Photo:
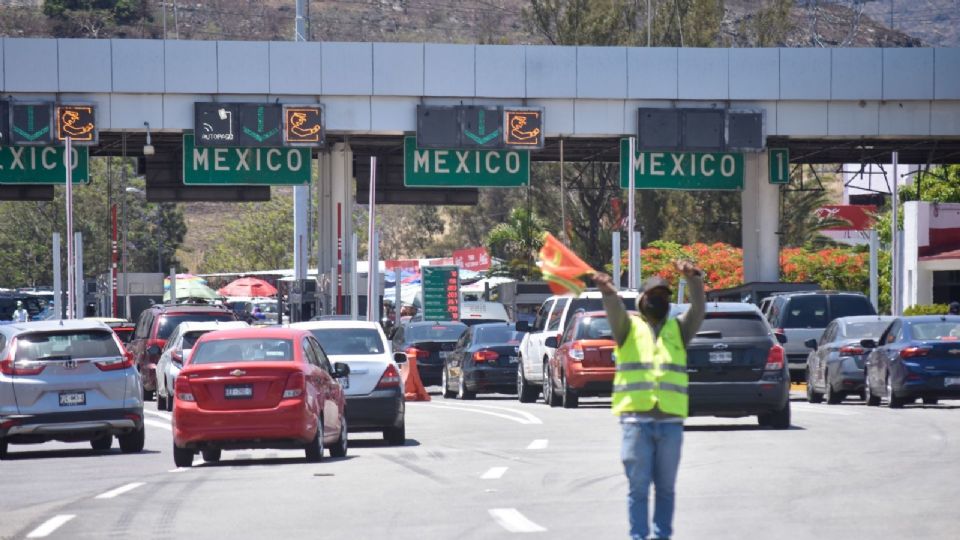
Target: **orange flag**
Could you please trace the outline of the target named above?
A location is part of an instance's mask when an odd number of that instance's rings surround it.
[[[595,271],[583,261],[572,251],[564,245],[550,233],[544,233],[544,243],[539,253],[538,265],[544,278],[553,292],[557,294],[563,294],[571,292],[578,296],[586,287],[585,283],[580,279],[581,276],[593,274]]]

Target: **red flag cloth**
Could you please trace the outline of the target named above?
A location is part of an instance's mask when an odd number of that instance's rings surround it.
[[[593,274],[595,271],[572,251],[564,245],[550,233],[544,233],[544,243],[539,253],[539,260],[537,264],[540,268],[544,279],[554,293],[559,294],[571,293],[578,295],[587,287],[580,277]]]

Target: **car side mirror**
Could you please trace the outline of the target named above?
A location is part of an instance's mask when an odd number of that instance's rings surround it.
[[[816,350],[818,347],[818,343],[816,339],[809,339],[804,342],[805,346],[811,349]]]
[[[546,347],[553,348],[557,348],[559,344],[558,342],[558,338],[555,336],[551,336],[546,338],[544,344]]]
[[[517,321],[515,325],[516,331],[521,332],[531,332],[531,327],[528,321]]]
[[[407,357],[406,353],[402,352],[394,352],[393,357],[394,361],[399,364],[406,363],[407,361]]]
[[[877,348],[877,342],[873,339],[861,339],[860,344],[863,348],[872,349]]]
[[[159,346],[155,345],[151,345],[153,346],[148,347],[146,351],[148,355],[155,356],[161,354],[161,350]]]
[[[350,372],[350,367],[345,363],[340,362],[336,362],[334,365],[334,378],[343,378],[349,376]]]
[[[177,352],[172,352],[171,354],[171,358],[172,362],[178,365],[182,365],[183,362],[183,358],[181,353]]]
[[[777,340],[780,344],[786,344],[788,340],[786,334],[778,332],[775,332],[774,334]]]

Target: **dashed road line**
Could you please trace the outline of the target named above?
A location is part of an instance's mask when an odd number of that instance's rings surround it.
[[[435,408],[469,412],[497,417],[513,421],[523,425],[528,425],[543,424],[540,419],[526,412],[503,408],[495,407],[483,407],[465,406],[430,404],[429,406]],[[510,415],[485,409],[494,409],[507,411],[516,415]]]
[[[499,525],[508,531],[514,533],[528,533],[545,532],[548,530],[530,520],[515,508],[501,508],[499,509],[491,509],[487,511]]]
[[[536,439],[529,444],[526,449],[529,450],[540,450],[548,448],[548,439]]]
[[[51,518],[36,528],[27,535],[27,538],[45,538],[62,526],[71,520],[76,517],[76,515],[70,514],[60,514]]]
[[[508,467],[502,466],[492,467],[484,473],[480,478],[484,480],[489,480],[500,479],[505,473],[508,469]]]
[[[111,499],[145,485],[144,482],[133,482],[108,491],[96,496],[95,499]]]

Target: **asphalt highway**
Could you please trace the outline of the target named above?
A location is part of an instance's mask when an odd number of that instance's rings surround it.
[[[136,538],[166,540],[187,538],[476,539],[531,537],[558,539],[627,539],[626,484],[619,461],[619,427],[609,410],[609,400],[584,399],[579,410],[550,409],[541,403],[524,405],[507,396],[484,396],[474,401],[445,400],[435,393],[431,402],[407,404],[407,445],[388,448],[374,434],[352,434],[348,457],[308,465],[299,451],[263,450],[226,452],[218,465],[196,461],[192,469],[174,468],[168,413],[155,412],[155,403],[149,402],[146,451],[123,456],[115,444],[109,453],[94,453],[86,443],[10,447],[10,459],[0,462],[0,538]],[[856,539],[880,538],[957,539],[960,464],[960,401],[895,410],[868,408],[854,400],[837,406],[806,404],[797,393],[793,405],[794,429],[779,431],[758,428],[754,419],[693,418],[688,421],[677,492],[676,539]]]

